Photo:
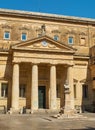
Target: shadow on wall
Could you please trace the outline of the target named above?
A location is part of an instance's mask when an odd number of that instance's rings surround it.
[[[11,95],[12,87],[11,89],[12,83],[12,55],[10,53],[10,52],[4,56],[7,57],[7,61],[5,69],[4,80],[9,82],[6,83],[8,83],[7,96],[7,106],[6,106],[8,111],[9,108],[10,110],[11,104],[11,97],[12,93]]]
[[[93,46],[92,49],[91,47],[89,52],[90,58],[88,62],[87,73],[86,79],[83,81],[82,82],[82,108],[83,112],[95,112],[95,97],[94,99],[95,95],[95,89],[93,89],[93,73],[92,75],[93,71],[93,70],[95,67],[94,68],[92,67],[93,63],[92,56],[93,58],[93,54],[95,52],[95,49],[93,53],[93,48],[92,50]]]

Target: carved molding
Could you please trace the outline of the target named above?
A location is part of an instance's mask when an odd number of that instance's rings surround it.
[[[8,25],[2,25],[2,28],[11,29],[12,29],[12,27]]]
[[[41,28],[39,28],[35,30],[38,32],[41,32]]]
[[[33,44],[33,47],[40,47],[42,45],[40,43],[37,43]]]
[[[41,25],[41,28],[36,29],[36,31],[40,33],[41,37],[42,36],[46,34],[46,28],[45,24]]]
[[[71,34],[75,35],[77,33],[73,30],[69,31],[67,31],[66,34]]]
[[[76,83],[79,81],[77,79],[73,79],[73,82]]]
[[[82,79],[81,81],[80,79],[80,83],[86,83],[88,81],[86,79]]]
[[[83,36],[87,36],[88,35],[84,32],[80,32],[79,35]]]
[[[29,28],[25,27],[20,27],[19,30],[29,30]]]
[[[49,44],[48,47],[51,48],[56,48],[56,46],[54,45]]]
[[[53,30],[50,32],[55,33],[62,33],[58,30]]]

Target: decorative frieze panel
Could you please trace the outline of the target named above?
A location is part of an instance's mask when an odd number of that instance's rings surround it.
[[[84,32],[80,32],[79,35],[83,36],[87,36],[88,35]]]
[[[31,30],[29,28],[24,26],[25,27],[20,27],[19,30],[27,30],[25,31]]]
[[[1,28],[8,29],[12,29],[12,27],[6,24],[5,24],[1,26],[3,27]]]
[[[50,32],[58,34],[61,33],[59,30],[53,30]]]

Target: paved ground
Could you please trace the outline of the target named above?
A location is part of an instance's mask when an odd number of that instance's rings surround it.
[[[80,129],[84,130],[82,129],[94,130],[95,128],[95,113],[84,113],[83,115],[88,118],[77,119],[79,118],[75,119],[74,118],[72,119],[63,119],[57,120],[59,119],[52,118],[50,114],[40,114],[24,115],[0,115],[0,130],[63,130],[68,129],[70,130],[75,129],[79,130]]]

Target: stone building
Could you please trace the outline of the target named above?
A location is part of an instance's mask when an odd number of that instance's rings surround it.
[[[92,69],[90,62],[90,49],[95,43],[95,19],[82,18],[59,15],[40,13],[29,12],[14,10],[0,9],[0,107],[5,106],[9,111],[11,107],[13,111],[17,111],[23,108],[34,111],[42,109],[49,110],[58,110],[65,105],[65,100],[64,85],[67,80],[70,88],[70,97],[69,102],[72,109],[76,108],[80,108],[80,110],[94,110],[95,94],[95,87],[93,87],[92,82],[93,77],[91,75]]]

